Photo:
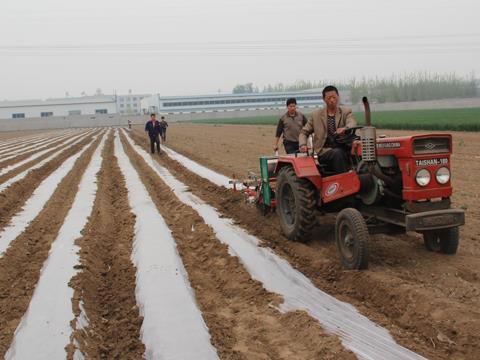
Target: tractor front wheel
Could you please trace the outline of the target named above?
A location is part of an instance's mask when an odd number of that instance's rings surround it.
[[[277,208],[282,229],[286,237],[291,240],[301,242],[306,242],[311,236],[312,230],[316,222],[316,212],[315,208],[316,204],[316,192],[313,184],[309,180],[297,177],[292,167],[286,166],[280,170],[277,180],[276,192]]]
[[[355,270],[366,269],[368,266],[369,246],[368,248],[369,236],[367,225],[361,213],[357,210],[353,208],[345,208],[337,216],[335,230],[335,240],[341,257],[341,261],[344,267],[350,270]]]
[[[457,252],[459,241],[459,230],[457,226],[452,228],[444,229],[428,231],[423,233],[424,241],[425,246],[427,250],[434,252],[439,252],[447,254],[454,254]]]

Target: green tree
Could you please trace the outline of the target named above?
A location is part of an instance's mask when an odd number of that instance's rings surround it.
[[[254,87],[253,83],[249,82],[251,83],[242,84],[238,84],[233,88],[232,93],[237,94],[246,93],[250,93],[259,92],[258,87]]]

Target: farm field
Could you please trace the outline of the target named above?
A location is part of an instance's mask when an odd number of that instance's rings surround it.
[[[468,131],[480,131],[480,108],[459,108],[457,109],[438,109],[426,110],[422,109],[414,110],[376,111],[372,116],[372,121],[374,125],[382,128],[394,129],[445,130]],[[277,124],[279,116],[262,116],[259,117],[224,119],[196,120],[195,123],[216,124],[237,124],[264,125]],[[364,112],[355,112],[354,115],[360,124],[364,123]],[[308,111],[304,113],[308,116]]]
[[[315,238],[307,244],[292,243],[282,236],[275,213],[264,217],[238,193],[226,188],[232,175],[241,178],[250,170],[257,171],[259,155],[272,153],[274,126],[241,125],[170,124],[163,153],[148,155],[148,146],[142,126],[131,130],[106,128],[62,130],[31,134],[0,134],[0,356],[10,359],[45,358],[53,359],[70,358],[295,359],[352,359],[357,358],[390,359],[478,359],[480,355],[480,214],[479,209],[480,133],[455,132],[453,157],[454,205],[467,209],[467,225],[461,229],[461,241],[458,255],[446,256],[427,252],[417,234],[372,236],[370,269],[360,272],[345,271],[341,268],[333,238],[334,217],[323,216]],[[188,169],[177,153],[198,163]],[[406,132],[388,131],[389,136]]]

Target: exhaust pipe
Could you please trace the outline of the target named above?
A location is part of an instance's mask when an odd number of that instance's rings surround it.
[[[376,128],[371,125],[371,113],[369,103],[367,97],[363,97],[362,101],[364,105],[365,113],[365,125],[362,129],[361,137],[362,145],[362,160],[366,163],[369,173],[378,179],[382,180],[386,185],[388,187],[394,187],[394,180],[389,176],[384,174],[378,166],[377,164],[376,145]],[[383,191],[388,192],[390,196],[399,197],[389,190],[384,188]],[[367,181],[365,185],[369,185]]]
[[[363,105],[364,103],[365,115],[365,125],[368,127],[372,126],[371,125],[371,113],[369,103],[367,97],[363,97],[362,99]]]

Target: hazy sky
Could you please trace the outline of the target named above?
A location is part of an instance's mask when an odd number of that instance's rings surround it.
[[[280,82],[291,83],[297,80],[348,80],[352,78],[398,75],[421,71],[467,75],[473,71],[480,78],[480,2],[476,0],[405,0],[399,1],[377,0],[339,0],[333,1],[307,0],[74,0],[0,0],[0,99],[63,97],[67,91],[73,96],[78,96],[84,91],[91,95],[99,87],[106,93],[125,94],[130,88],[135,93],[158,93],[162,95],[199,94],[231,91],[236,84],[252,82],[260,87]]]

